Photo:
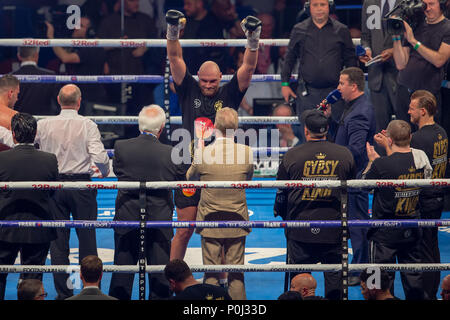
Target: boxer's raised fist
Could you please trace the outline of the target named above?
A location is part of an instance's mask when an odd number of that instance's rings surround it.
[[[183,29],[186,23],[186,19],[183,13],[179,11],[175,10],[170,10],[166,12],[167,31],[166,38],[169,40],[178,40],[180,30]]]
[[[185,22],[185,17],[183,13],[177,10],[168,10],[166,14],[166,22],[170,25],[178,26],[179,24],[183,24],[183,20],[180,19],[184,19]]]
[[[247,38],[247,43],[246,47],[252,49],[250,50],[254,51],[258,50],[259,45],[259,41],[261,30],[262,23],[261,20],[253,16],[247,16],[246,18],[241,21],[241,26]]]

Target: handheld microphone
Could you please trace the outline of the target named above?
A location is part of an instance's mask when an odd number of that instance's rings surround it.
[[[355,49],[355,52],[357,57],[361,57],[366,55],[366,50],[363,46],[359,45],[357,45]]]
[[[325,112],[327,109],[327,105],[329,104],[333,104],[339,101],[342,97],[342,96],[339,90],[338,89],[334,89],[336,90],[331,91],[327,96],[317,107],[318,110]]]

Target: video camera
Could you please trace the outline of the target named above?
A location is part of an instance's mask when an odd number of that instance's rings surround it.
[[[424,7],[422,0],[403,0],[396,6],[384,17],[381,17],[386,19],[387,30],[388,34],[393,35],[401,35],[405,30],[404,26],[403,21],[405,21],[410,25],[413,30],[422,22],[425,20]],[[397,17],[392,17],[394,15]]]

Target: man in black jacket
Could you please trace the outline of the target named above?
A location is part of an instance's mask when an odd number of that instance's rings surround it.
[[[21,83],[19,97],[14,109],[20,112],[25,112],[34,115],[53,115],[57,114],[57,103],[56,98],[60,85],[53,83]],[[39,75],[48,76],[55,75],[54,71],[39,67],[38,68],[39,52],[39,47],[19,47],[18,50],[17,56],[21,64],[20,68],[11,74],[16,75]]]
[[[324,114],[318,110],[307,110],[302,115],[302,121],[305,127],[304,132],[307,142],[291,149],[286,153],[278,169],[277,180],[303,180],[305,185],[309,185],[311,180],[345,180],[352,179],[355,174],[355,168],[353,156],[347,148],[327,141],[328,121]],[[341,220],[341,201],[338,189],[333,189],[305,187],[306,188],[278,189],[274,206],[274,215],[278,215],[287,220]],[[288,263],[293,264],[325,263],[330,264],[341,262],[341,231],[335,228],[329,229],[311,228],[311,230],[291,229],[286,229],[288,256]],[[341,272],[325,272],[324,276],[325,280],[325,299],[341,299]],[[291,273],[292,277],[297,273]]]
[[[0,181],[56,181],[58,176],[58,169],[56,155],[36,150],[33,144],[37,128],[36,120],[29,114],[19,113],[13,116],[11,123],[13,137],[16,144],[15,148],[0,153]],[[13,265],[20,250],[21,256],[22,265],[44,265],[50,246],[50,242],[56,238],[55,230],[46,228],[0,228],[0,265]],[[0,220],[53,220],[49,207],[51,190],[4,190],[0,192]],[[4,299],[7,273],[0,273],[0,299]],[[42,280],[42,274],[24,274],[23,279],[33,278]]]
[[[117,141],[115,145],[115,152],[113,160],[113,170],[119,181],[173,181],[184,174],[171,160],[172,147],[159,142],[158,139],[165,125],[165,113],[158,105],[152,105],[143,108],[139,115],[139,129],[141,133],[138,137],[126,140]],[[169,263],[170,246],[174,231],[170,228],[163,228],[159,229],[147,229],[146,238],[146,256],[148,264],[163,265]],[[139,244],[139,231],[135,229],[116,228],[114,234],[115,248],[114,265],[134,265],[138,262]],[[160,189],[158,190],[148,190],[146,198],[147,220],[154,221],[171,221],[173,213],[173,196],[171,190]],[[139,192],[134,190],[119,190],[116,200],[116,221],[135,221],[140,220],[140,205]],[[109,294],[121,300],[130,300],[132,291],[134,274],[116,273],[112,276]],[[154,299],[170,297],[169,283],[162,274],[149,275],[150,291],[150,298]]]

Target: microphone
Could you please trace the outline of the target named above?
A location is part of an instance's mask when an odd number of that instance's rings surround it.
[[[327,105],[329,104],[333,104],[339,101],[342,97],[342,96],[339,90],[338,89],[334,89],[336,90],[331,91],[323,101],[317,106],[317,110],[319,110],[325,112],[327,109]]]
[[[357,45],[355,49],[355,52],[357,57],[361,57],[366,55],[366,50],[363,46],[359,45]]]

